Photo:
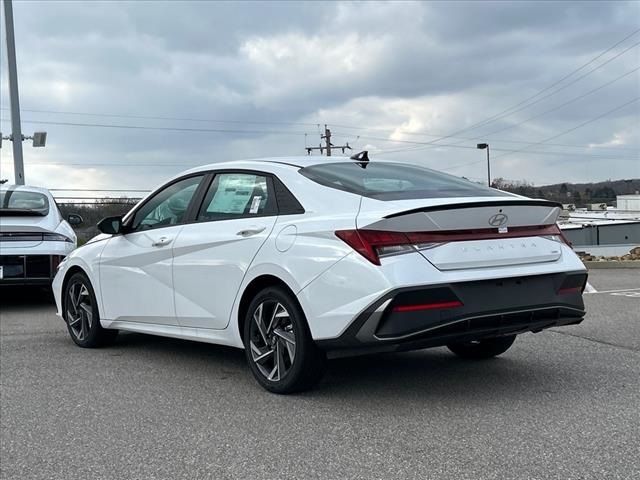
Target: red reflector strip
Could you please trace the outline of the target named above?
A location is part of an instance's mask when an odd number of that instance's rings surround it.
[[[423,232],[410,232],[406,233],[407,237],[411,243],[446,242],[477,240],[500,239],[508,238],[553,235],[563,235],[557,224],[552,225],[509,227],[506,232],[500,233],[499,228],[475,229],[445,231]]]
[[[454,308],[463,306],[463,303],[459,301],[449,301],[445,302],[441,302],[424,304],[406,305],[398,305],[393,308],[393,312],[409,312],[427,310],[443,309]]]

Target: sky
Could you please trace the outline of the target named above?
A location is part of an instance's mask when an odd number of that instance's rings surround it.
[[[34,148],[24,141],[26,183],[59,189],[149,189],[192,166],[229,160],[306,154],[304,146],[317,146],[326,123],[337,146],[348,142],[354,151],[369,150],[371,158],[415,163],[480,182],[486,180],[486,151],[476,149],[477,142],[490,144],[492,176],[536,184],[640,178],[640,2],[284,2],[78,2],[14,0],[14,18],[23,134],[48,131],[46,148]],[[0,125],[4,136],[11,132],[4,27],[2,22],[0,70]],[[11,144],[5,141],[0,152],[0,178],[13,179]]]

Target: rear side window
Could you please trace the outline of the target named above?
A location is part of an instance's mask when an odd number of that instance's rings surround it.
[[[207,221],[270,215],[276,214],[275,201],[270,180],[267,176],[250,173],[221,173],[216,175],[205,197],[198,216],[198,221]]]
[[[380,200],[394,200],[449,197],[503,196],[506,194],[467,180],[422,167],[398,163],[380,162],[363,163],[359,162],[345,162],[343,163],[330,163],[302,168],[299,172],[311,180],[328,187]]]

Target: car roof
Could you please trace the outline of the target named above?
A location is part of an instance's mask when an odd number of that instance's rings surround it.
[[[254,168],[258,169],[262,168],[266,165],[274,164],[279,165],[285,165],[297,168],[301,168],[321,164],[347,162],[352,162],[351,158],[344,156],[327,157],[321,156],[290,156],[288,157],[272,157],[213,163],[199,166],[189,170],[190,173],[201,171],[225,169],[228,168]]]
[[[41,193],[50,197],[51,193],[47,189],[40,187],[30,186],[24,185],[6,184],[4,185],[0,185],[0,191],[17,191],[34,192]]]

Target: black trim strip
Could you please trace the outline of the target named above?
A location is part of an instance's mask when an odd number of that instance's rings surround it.
[[[433,206],[422,207],[408,210],[391,214],[384,217],[383,218],[387,219],[410,214],[422,212],[443,211],[455,209],[459,209],[485,207],[516,206],[536,206],[557,207],[562,208],[562,204],[544,200],[499,200],[497,201],[484,201],[464,203],[449,204]]]
[[[215,175],[211,173],[207,173],[199,185],[187,209],[186,215],[183,223],[194,223],[197,219],[198,214],[202,206],[205,197],[215,177]]]

